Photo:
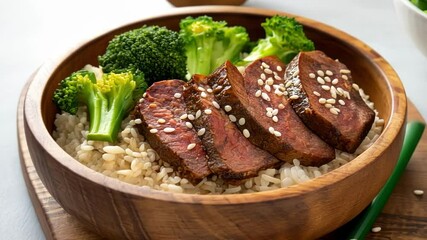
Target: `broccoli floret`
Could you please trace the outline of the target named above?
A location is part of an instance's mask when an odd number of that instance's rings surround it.
[[[421,10],[422,10],[427,13],[427,0],[410,0],[410,2],[411,2]]]
[[[87,106],[90,126],[87,139],[90,140],[114,142],[115,141],[123,119],[125,118],[146,89],[147,85],[144,79],[144,75],[138,70],[133,72],[105,73],[101,72],[101,76],[96,79],[96,68],[86,68],[86,70],[81,70],[73,73],[68,77],[61,81],[58,88],[54,92],[53,100],[60,109],[71,114],[75,114],[80,106]]]
[[[314,43],[306,37],[302,25],[293,18],[277,15],[274,16],[266,19],[261,25],[265,31],[265,38],[260,39],[253,49],[237,65],[244,66],[260,58],[274,55],[278,57],[286,63],[289,63],[295,55],[296,56],[300,51],[310,51],[314,50]]]
[[[138,69],[144,73],[146,82],[150,84],[156,81],[170,79],[184,79],[187,72],[186,67],[186,57],[184,47],[184,43],[177,32],[168,29],[164,27],[154,26],[143,26],[143,27],[125,32],[114,37],[109,43],[104,54],[98,57],[98,61],[104,72],[109,72],[124,69]]]
[[[227,60],[234,62],[239,60],[241,51],[249,41],[249,36],[244,27],[238,26],[228,27],[226,21],[214,21],[210,16],[200,16],[196,18],[190,17],[181,20],[180,25],[180,36],[184,39],[187,58],[187,66],[189,74],[202,74],[206,75],[209,74]]]

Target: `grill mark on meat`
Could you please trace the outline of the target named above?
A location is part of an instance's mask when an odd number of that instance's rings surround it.
[[[295,57],[287,67],[286,72],[286,83],[290,83],[287,89],[288,95],[297,95],[298,99],[290,99],[293,107],[304,123],[313,131],[325,141],[334,147],[341,150],[352,153],[355,151],[371,128],[375,118],[375,113],[366,104],[361,97],[358,91],[359,87],[353,83],[350,72],[344,64],[336,61],[328,57],[321,51],[313,51],[311,52],[302,52]],[[300,82],[296,86],[294,82]]]
[[[198,111],[202,112],[201,116],[192,121],[194,127],[198,130],[205,129],[205,133],[200,136],[208,155],[208,164],[211,171],[227,181],[236,181],[256,176],[259,171],[271,167],[277,166],[280,162],[267,152],[257,147],[250,143],[230,119],[226,112],[229,108],[226,107],[226,110],[218,109],[213,105],[215,99],[208,86],[206,77],[201,75],[194,75],[185,90],[183,95],[187,104],[188,113],[195,115]],[[240,122],[244,128],[245,123],[241,120]],[[204,93],[204,97],[200,96]]]
[[[332,160],[335,156],[334,149],[324,142],[307,128],[301,121],[283,95],[279,96],[274,91],[274,85],[283,84],[284,70],[286,66],[275,57],[268,57],[256,61],[247,67],[243,77],[234,65],[228,61],[208,77],[208,82],[214,91],[215,96],[220,106],[230,105],[232,109],[229,113],[239,118],[245,118],[246,122],[245,127],[238,125],[241,130],[246,129],[250,132],[249,141],[255,145],[269,152],[279,159],[291,163],[296,158],[300,160],[301,164],[306,165],[319,166]],[[267,108],[272,108],[272,116],[267,116]],[[267,81],[271,89],[266,89],[265,85]],[[263,85],[259,80],[263,80]],[[261,89],[261,94],[257,93]],[[273,119],[273,115],[278,117]]]
[[[194,183],[196,183],[206,177],[211,173],[207,165],[207,158],[201,142],[194,129],[187,128],[185,120],[180,118],[187,111],[185,103],[182,97],[183,89],[186,83],[181,80],[163,80],[155,83],[148,88],[143,99],[137,105],[134,112],[135,118],[140,118],[143,123],[138,125],[139,129],[154,150],[159,154],[160,158],[174,166],[181,175],[187,178]]]

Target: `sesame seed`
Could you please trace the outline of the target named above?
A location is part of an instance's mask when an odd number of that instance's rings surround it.
[[[169,133],[176,131],[174,130],[176,129],[171,127],[167,127],[163,129],[164,132]]]
[[[233,108],[229,105],[225,105],[227,106],[224,106],[224,110],[227,112],[231,111],[232,109]]]
[[[332,98],[336,98],[337,96],[337,91],[335,87],[333,85],[330,90],[330,91]]]
[[[326,99],[324,98],[319,98],[319,100],[318,100],[320,104],[325,104],[326,103]]]
[[[274,134],[275,131],[273,127],[269,127],[269,129],[268,129],[271,134]]]
[[[274,78],[275,79],[280,81],[281,80],[283,79],[279,76],[277,75],[275,75]]]
[[[343,75],[341,76],[344,80],[348,80],[348,79],[347,75]]]
[[[347,74],[351,73],[351,71],[347,69],[341,69],[340,72],[342,74]]]
[[[212,114],[212,110],[210,109],[206,109],[205,108],[204,113],[209,115]]]
[[[262,62],[262,67],[267,68],[267,69],[271,67],[270,66],[264,62]]]
[[[333,105],[329,103],[326,103],[325,106],[327,108],[333,108]]]
[[[333,75],[332,71],[328,70],[327,69],[325,73],[327,74],[325,75],[332,76]]]
[[[273,116],[272,119],[274,122],[278,122],[278,117],[277,116]]]
[[[360,87],[355,83],[353,83],[352,86],[356,91],[359,91]]]
[[[414,190],[413,193],[418,196],[422,196],[424,193],[424,191],[422,190]]]
[[[216,91],[220,91],[223,87],[221,85],[217,85],[215,88]]]
[[[250,131],[249,133],[248,129],[243,129],[243,133],[244,137],[249,138],[250,136]]]
[[[315,91],[313,91],[313,94],[319,97],[322,95],[318,92],[316,91]]]
[[[262,90],[257,90],[255,93],[255,97],[260,97],[262,92],[260,91]]]
[[[144,98],[141,98],[141,100],[140,98],[138,102],[140,103],[144,102]]]
[[[330,89],[330,87],[326,85],[322,85],[322,89],[329,91]]]
[[[370,230],[375,233],[376,233],[381,231],[381,227],[374,227]]]
[[[205,88],[204,88],[200,86],[199,85],[198,90],[203,92],[206,91]]]
[[[204,135],[204,134],[206,131],[206,129],[204,128],[202,128],[198,130],[197,135],[200,136]]]
[[[152,129],[150,129],[150,133],[153,133],[154,134],[158,132],[158,130],[154,128]]]
[[[229,120],[232,122],[236,122],[237,120],[237,118],[233,115],[229,115]]]
[[[190,143],[192,144],[188,144],[187,149],[188,150],[194,149],[193,148],[197,145],[194,143]]]
[[[293,82],[293,85],[297,87],[300,83],[300,80],[299,79],[295,79]]]
[[[345,105],[345,101],[341,99],[339,100],[338,101],[340,105]]]
[[[283,70],[281,66],[278,66],[276,67],[277,71],[282,71]]]
[[[330,108],[329,110],[332,114],[337,115],[338,115],[338,112],[336,108]]]
[[[201,113],[201,110],[199,110],[196,112],[195,119],[198,119],[201,115],[202,111]]]
[[[272,113],[274,114],[272,115],[277,115],[279,110],[280,109],[273,109]]]
[[[193,126],[191,122],[185,122],[186,127],[191,129],[192,127],[193,129]]]
[[[207,96],[208,95],[204,92],[201,92],[201,97],[206,98]]]
[[[262,80],[265,80],[266,78],[266,76],[263,72],[260,76]]]
[[[332,79],[332,84],[336,85],[337,84],[339,80],[336,78],[333,80]]]
[[[331,81],[330,77],[326,76],[325,75],[324,80],[327,82],[331,82]]]
[[[325,75],[323,71],[322,70],[318,70],[317,73],[319,76],[323,77]]]
[[[206,89],[208,93],[212,93],[214,91],[210,88]]]
[[[175,93],[174,96],[176,98],[181,98],[182,94],[180,93]]]
[[[338,87],[337,90],[338,94],[340,95],[344,95],[344,90],[342,88]]]
[[[134,120],[135,124],[141,124],[142,122],[142,120],[138,118]]]
[[[212,104],[215,108],[220,109],[220,105],[215,101],[212,101]]]
[[[293,77],[297,77],[299,73],[299,70],[295,70],[297,71],[294,71],[292,75]]]
[[[267,111],[266,114],[267,117],[271,118],[273,115],[271,111]]]
[[[245,118],[240,118],[238,122],[240,126],[241,125],[244,125],[245,123]]]
[[[266,84],[271,85],[275,84],[274,83],[273,77],[272,79],[271,77],[266,80]]]
[[[267,93],[263,92],[261,95],[264,100],[269,101],[270,101],[270,99]]]
[[[264,72],[267,74],[272,74],[273,72],[271,69],[267,68],[263,70],[265,71]]]
[[[284,109],[285,107],[281,102],[278,106],[279,109]]]
[[[282,134],[278,131],[274,131],[274,133],[273,134],[278,137],[282,136],[280,135]]]
[[[297,95],[293,95],[288,98],[295,100],[299,98],[299,96]]]
[[[271,88],[270,85],[265,85],[264,88],[267,92],[271,92]]]
[[[165,123],[166,121],[167,120],[161,118],[156,121],[159,123]]]
[[[283,94],[283,92],[278,89],[276,89],[274,93],[278,96],[282,96]]]
[[[332,98],[331,99],[327,99],[326,102],[331,104],[335,104],[336,102],[336,100]]]
[[[309,73],[309,77],[313,79],[317,76],[313,73]]]
[[[273,111],[273,108],[272,107],[268,107],[267,106],[266,111],[271,112]]]
[[[323,85],[324,83],[325,85],[325,80],[323,78],[319,77],[317,77],[317,81],[318,83]]]
[[[262,79],[258,79],[257,82],[259,86],[260,86],[264,85],[264,81]]]
[[[179,119],[183,120],[187,118],[189,116],[185,113],[179,117],[181,118]]]
[[[149,104],[149,108],[155,108],[158,106],[154,103],[150,103],[152,104]]]
[[[145,91],[143,94],[144,99],[146,97],[147,93]]]
[[[192,121],[193,120],[195,119],[194,115],[190,114],[188,114],[188,119]]]
[[[285,85],[285,88],[287,88],[291,86],[292,85],[292,81],[287,81]]]

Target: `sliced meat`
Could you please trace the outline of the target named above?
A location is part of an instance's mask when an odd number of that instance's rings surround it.
[[[206,153],[198,136],[194,129],[186,127],[186,121],[181,119],[187,110],[184,100],[181,96],[183,92],[183,88],[186,83],[180,80],[163,80],[155,83],[148,88],[145,95],[136,107],[134,115],[142,120],[142,124],[138,125],[140,129],[153,149],[157,151],[161,159],[169,163],[173,166],[185,177],[194,183],[199,181],[211,173],[208,167]]]
[[[325,141],[334,147],[341,150],[352,153],[355,151],[369,131],[375,119],[375,112],[369,108],[361,97],[358,91],[359,87],[353,83],[350,71],[344,64],[330,58],[320,51],[313,51],[311,52],[302,52],[295,57],[287,67],[286,72],[286,79],[287,91],[293,107],[304,123],[313,131]]]
[[[248,140],[252,143],[269,152],[278,159],[292,163],[293,159],[299,159],[302,165],[319,166],[328,162],[335,157],[334,149],[327,144],[305,126],[296,114],[284,96],[284,82],[283,78],[285,69],[285,65],[276,57],[267,57],[256,61],[247,67],[243,77],[234,65],[228,61],[208,77],[208,82],[212,89],[219,104],[229,115],[239,120],[244,119],[243,124],[237,124],[240,130],[248,135]]]
[[[208,157],[208,165],[211,171],[225,180],[230,180],[234,181],[256,176],[259,170],[276,166],[281,162],[267,152],[255,146],[248,141],[233,122],[244,125],[243,119],[235,119],[225,113],[225,111],[221,110],[215,100],[211,89],[207,84],[207,80],[205,76],[199,75],[194,75],[184,91],[184,98],[187,104],[188,112],[193,120],[192,122],[197,131],[205,147]]]

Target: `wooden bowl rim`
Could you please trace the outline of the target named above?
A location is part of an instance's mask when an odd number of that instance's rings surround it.
[[[251,203],[289,198],[300,196],[329,187],[351,176],[351,174],[370,166],[382,154],[398,135],[406,120],[406,97],[404,93],[399,95],[394,90],[399,89],[404,89],[399,77],[387,61],[372,49],[361,41],[346,33],[320,22],[303,17],[279,11],[247,7],[215,6],[204,6],[202,7],[186,7],[172,10],[159,15],[143,18],[131,23],[126,24],[108,31],[77,46],[56,60],[48,61],[42,65],[31,82],[25,99],[24,114],[26,123],[36,139],[54,159],[65,168],[77,175],[103,187],[126,194],[135,198],[147,198],[170,202],[200,204],[223,205]],[[213,13],[236,14],[243,14],[261,16],[271,16],[277,14],[292,16],[303,24],[326,34],[333,32],[339,34],[334,37],[351,45],[357,43],[360,47],[356,49],[363,54],[380,71],[384,79],[388,79],[387,88],[391,94],[391,114],[389,120],[380,136],[373,145],[352,161],[338,168],[311,181],[280,189],[254,193],[215,195],[205,195],[165,192],[130,184],[104,175],[83,165],[68,154],[55,142],[45,127],[39,127],[44,125],[41,110],[41,105],[44,87],[51,76],[67,57],[80,48],[105,35],[124,27],[144,21],[186,14],[215,14]]]

